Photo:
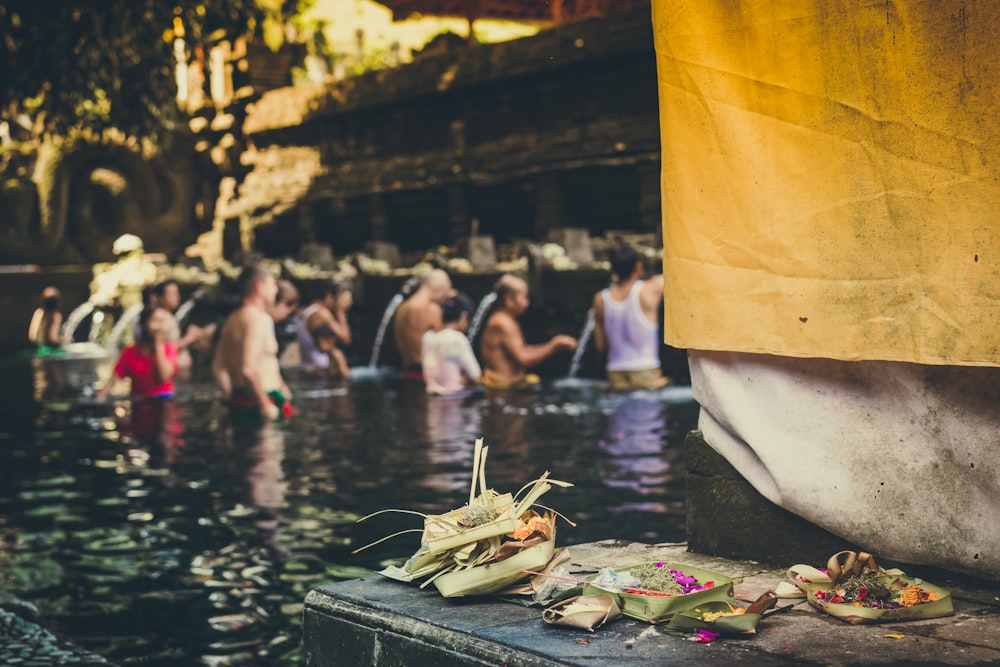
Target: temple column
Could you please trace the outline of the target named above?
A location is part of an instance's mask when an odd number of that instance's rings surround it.
[[[536,177],[536,207],[534,229],[535,238],[542,239],[546,238],[549,231],[554,228],[565,226],[563,220],[564,210],[563,195],[557,172],[543,172]]]

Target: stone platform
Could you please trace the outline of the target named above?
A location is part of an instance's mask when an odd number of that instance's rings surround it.
[[[853,626],[818,613],[804,601],[779,600],[779,611],[761,620],[757,635],[743,639],[723,638],[706,645],[663,633],[662,627],[622,617],[592,633],[549,626],[541,620],[541,611],[490,598],[443,599],[434,591],[385,579],[380,576],[322,586],[307,594],[304,615],[304,650],[307,666],[361,665],[512,666],[655,664],[711,665],[730,664],[761,665],[1000,665],[1000,588],[980,589],[971,582],[938,573],[931,581],[952,590],[956,615],[941,619],[879,625]],[[685,545],[647,545],[635,543],[601,542],[569,547],[575,563],[591,566],[624,565],[660,560],[680,562],[742,578],[735,588],[738,599],[751,600],[783,580],[784,570],[751,562],[690,553]]]

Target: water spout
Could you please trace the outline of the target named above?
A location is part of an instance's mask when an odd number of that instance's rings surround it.
[[[85,318],[94,310],[95,306],[92,302],[87,301],[78,305],[69,315],[66,320],[64,327],[64,341],[72,342],[76,330]]]
[[[405,298],[404,293],[397,293],[389,302],[384,312],[378,329],[376,334],[369,366],[371,368],[376,368],[384,338],[388,325],[391,320],[394,313]]]
[[[144,303],[140,302],[129,307],[115,324],[110,333],[105,347],[109,349],[117,349],[120,345],[129,327],[133,326],[135,321],[141,313],[144,307]]]
[[[497,299],[497,294],[494,290],[484,296],[479,303],[471,321],[467,335],[469,341],[473,341],[481,326],[486,313],[492,305]]]
[[[104,311],[98,310],[93,313],[88,338],[88,342],[92,343],[96,343],[100,335],[105,318]]]
[[[177,311],[174,314],[175,320],[180,328],[183,329],[183,325],[184,321],[196,304],[197,300],[197,296],[193,296],[178,307]]]
[[[183,303],[182,303],[174,314],[175,320],[179,327],[183,330],[184,322],[190,313],[207,292],[206,286],[201,286]]]
[[[573,356],[568,375],[569,378],[575,378],[579,370],[580,363],[587,344],[593,332],[595,325],[595,317],[593,307],[588,312],[586,321],[578,340],[578,344]]]

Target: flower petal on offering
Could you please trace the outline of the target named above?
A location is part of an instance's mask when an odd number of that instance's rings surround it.
[[[858,624],[936,618],[954,614],[950,593],[944,589],[924,581],[908,577],[898,569],[886,570],[877,566],[871,554],[846,551],[833,555],[828,562],[828,582],[796,582],[803,589],[810,604],[830,615],[853,624]],[[806,566],[794,566],[790,572]]]

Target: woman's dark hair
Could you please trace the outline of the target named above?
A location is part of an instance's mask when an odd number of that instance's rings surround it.
[[[139,323],[140,327],[144,327],[147,323],[152,317],[159,308],[159,307],[151,305],[145,305],[140,313],[139,318]]]
[[[443,322],[447,323],[459,321],[463,313],[471,318],[474,310],[474,306],[470,298],[465,294],[460,292],[449,298],[442,305],[442,310]]]
[[[640,255],[632,246],[626,245],[617,246],[611,253],[610,258],[610,263],[612,271],[617,280],[623,280],[629,278],[632,274],[637,264],[641,259]]]
[[[42,294],[42,307],[44,311],[51,312],[58,310],[61,304],[61,295],[58,289],[54,287],[46,287]]]

